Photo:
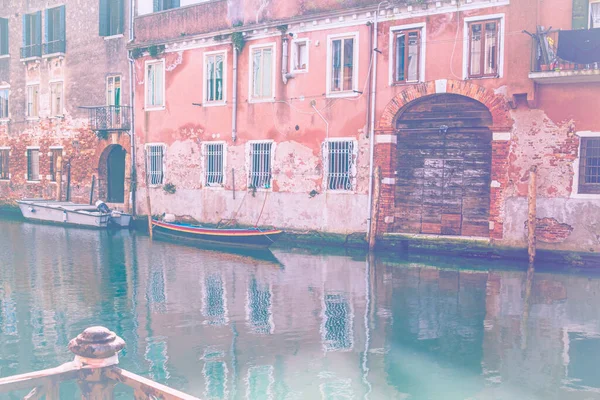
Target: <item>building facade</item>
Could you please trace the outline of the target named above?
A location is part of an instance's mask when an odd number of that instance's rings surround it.
[[[129,35],[130,20],[129,7],[123,0],[57,1],[41,1],[17,2],[5,0],[0,5],[0,202],[12,204],[16,200],[26,197],[40,197],[85,202],[101,198],[112,203],[119,208],[128,208],[130,196],[130,137],[128,133],[130,124],[129,71],[126,46]]]
[[[281,2],[244,0],[157,4],[148,0],[137,2],[133,50],[135,58],[136,140],[138,168],[148,168],[147,182],[138,182],[140,212],[146,212],[144,195],[149,192],[153,214],[167,213],[211,223],[233,220],[246,225],[275,225],[289,230],[330,232],[343,234],[364,233],[372,227],[381,238],[407,234],[481,238],[499,245],[522,246],[526,241],[527,193],[530,168],[538,168],[538,237],[543,248],[594,251],[599,249],[595,143],[600,127],[600,72],[596,60],[576,62],[559,57],[568,47],[579,46],[584,34],[596,37],[600,7],[596,0],[554,1],[424,1]],[[381,171],[377,194],[370,193],[372,169]],[[576,37],[564,39],[558,29],[575,32]]]

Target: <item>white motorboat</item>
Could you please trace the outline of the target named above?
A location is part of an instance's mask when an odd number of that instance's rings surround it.
[[[69,202],[60,202],[51,200],[37,199],[25,199],[17,201],[24,218],[30,220],[34,220],[52,223],[94,228],[107,228],[111,216],[111,212],[101,212],[94,206]]]

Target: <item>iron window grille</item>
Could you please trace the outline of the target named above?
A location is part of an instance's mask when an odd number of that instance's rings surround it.
[[[8,149],[0,149],[0,179],[4,180],[8,180],[10,178],[9,171],[9,160],[10,150]]]
[[[27,88],[27,110],[26,110],[28,118],[37,118],[39,115],[39,85],[28,85]]]
[[[9,117],[9,89],[0,89],[0,119],[8,119]]]
[[[162,185],[164,178],[164,146],[160,144],[156,145],[146,145],[147,167],[147,179],[148,185]]]
[[[341,92],[354,90],[354,67],[355,69],[354,51],[355,41],[353,37],[345,38],[335,39],[331,41],[331,53],[332,57],[331,68],[331,75],[330,92]]]
[[[43,51],[45,54],[65,53],[66,49],[65,13],[65,5],[45,10],[45,25]]]
[[[0,56],[3,55],[8,55],[9,53],[9,43],[8,36],[9,38],[8,23],[8,19],[6,18],[0,18]]]
[[[421,29],[402,31],[396,34],[395,39],[394,75],[394,82],[399,83],[416,82],[420,81],[420,65]]]
[[[585,138],[581,138],[581,145],[579,169],[579,176],[578,193],[585,194],[600,194],[600,138]]]
[[[205,186],[223,186],[224,182],[224,143],[205,143],[204,147],[205,155]]]
[[[206,70],[205,74],[206,77],[205,102],[220,102],[224,101],[224,54],[212,54],[206,56]]]
[[[263,47],[252,50],[252,98],[257,99],[266,99],[274,97],[273,90],[273,47]]]
[[[468,78],[494,77],[498,76],[499,42],[500,38],[499,34],[500,20],[490,20],[486,21],[473,22],[469,24],[469,53]]]
[[[24,14],[22,18],[23,34],[23,45],[21,49],[21,58],[24,59],[35,57],[41,57],[42,53],[42,46],[41,11],[30,14]]]
[[[122,34],[124,29],[124,0],[100,0],[99,7],[99,35],[106,37]]]
[[[39,149],[27,149],[27,181],[40,181],[39,166],[40,154]]]
[[[252,143],[250,150],[250,170],[248,187],[252,189],[268,189],[271,187],[272,169],[271,162],[272,142],[260,142],[258,143]]]
[[[62,156],[62,149],[51,149],[49,154],[50,158],[50,180],[53,182],[57,182],[58,162],[59,158]]]
[[[330,141],[326,142],[326,148],[325,161],[327,174],[326,179],[328,190],[340,190],[349,191],[353,190],[353,182],[355,166],[354,145],[353,141]]]

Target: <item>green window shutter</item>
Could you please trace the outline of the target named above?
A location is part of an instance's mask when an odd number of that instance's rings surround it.
[[[2,18],[0,18],[0,55],[5,55],[9,53],[8,48],[8,19]]]
[[[118,8],[117,11],[118,18],[117,29],[117,34],[122,34],[124,31],[124,0],[116,0],[115,3],[116,3]]]
[[[61,5],[58,10],[59,14],[59,34],[58,39],[64,41],[66,40],[66,12],[65,5]]]
[[[22,21],[23,41],[23,48],[31,43],[31,39],[29,36],[30,29],[29,28],[29,18],[27,14],[22,15]]]
[[[50,11],[51,10],[48,9],[44,10],[44,43],[47,43],[51,41],[51,32],[50,34],[51,24]]]
[[[99,0],[99,36],[109,36],[109,0]]]
[[[171,0],[171,7],[169,8],[176,8],[180,7],[180,0]]]
[[[589,10],[589,0],[573,0],[572,21],[572,29],[576,30],[577,29],[587,29],[589,20],[588,16]]]
[[[153,0],[153,12],[162,11],[162,1],[160,0]]]

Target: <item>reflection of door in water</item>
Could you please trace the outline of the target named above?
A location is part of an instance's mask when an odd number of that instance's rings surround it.
[[[115,146],[108,156],[107,165],[107,184],[108,192],[107,201],[113,203],[124,203],[124,191],[125,169],[125,157],[126,151],[120,146]]]

